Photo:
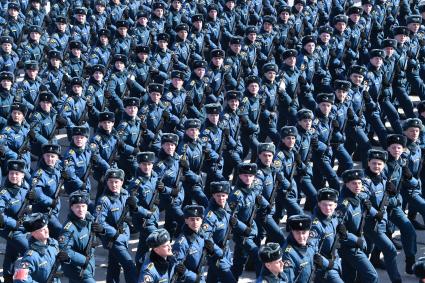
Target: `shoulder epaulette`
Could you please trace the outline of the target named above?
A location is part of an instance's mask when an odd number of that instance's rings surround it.
[[[154,262],[153,264],[152,262],[148,264],[147,269],[149,270],[153,268],[154,266]]]
[[[72,222],[70,221],[67,223],[66,224],[63,229],[65,230],[69,230],[70,226],[71,228]]]
[[[285,253],[287,253],[291,252],[292,248],[290,245],[288,245],[285,250]]]

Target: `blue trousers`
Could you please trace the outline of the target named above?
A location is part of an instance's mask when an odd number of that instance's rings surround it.
[[[316,206],[317,202],[317,191],[315,187],[312,182],[311,176],[307,174],[308,175],[301,176],[297,176],[296,175],[295,180],[297,184],[297,188],[301,188],[302,192],[306,195],[306,201],[304,205],[304,210],[308,211],[312,211],[315,206]]]
[[[8,275],[12,276],[14,272],[13,270],[15,261],[21,256],[23,256],[24,252],[28,249],[28,241],[26,235],[20,232],[14,232],[12,238],[8,238],[7,240],[5,253],[3,265],[3,272],[4,276]]]
[[[258,248],[254,241],[254,237],[248,237],[244,244],[242,240],[238,241],[235,241],[235,245],[233,261],[233,265],[231,268],[234,278],[238,281],[243,271],[249,256],[253,257],[255,264],[256,270],[256,274],[258,277],[262,265],[259,259],[258,252]]]
[[[125,283],[137,283],[137,277],[136,268],[128,249],[128,245],[124,245],[123,243],[115,243],[109,251],[108,258],[108,265],[106,277],[106,283],[116,283],[120,282],[121,265],[124,270]]]
[[[347,283],[353,283],[357,281],[367,283],[378,283],[378,275],[375,269],[364,252],[358,249],[346,247],[342,247],[339,251],[339,254],[342,260],[342,279]]]
[[[216,264],[210,264],[208,268],[208,272],[206,280],[207,283],[218,283],[216,282],[225,283],[236,283],[237,281],[233,275],[232,271],[229,269],[220,269],[222,268],[216,266]]]
[[[389,98],[385,98],[380,104],[382,112],[386,115],[388,120],[390,123],[392,128],[396,134],[402,134],[402,129],[399,115],[397,110],[394,106],[394,105],[390,100]]]
[[[398,207],[392,208],[389,212],[388,210],[389,215],[389,219],[393,224],[399,228],[401,236],[401,240],[404,252],[407,257],[413,257],[416,255],[417,251],[416,236],[416,232],[412,224],[409,220],[406,215],[403,211],[400,206],[396,206]]]

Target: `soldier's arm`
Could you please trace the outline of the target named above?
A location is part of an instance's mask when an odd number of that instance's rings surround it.
[[[8,216],[5,212],[5,210],[9,204],[9,201],[4,198],[6,191],[5,189],[4,189],[0,191],[0,214],[2,215],[3,219],[4,222],[3,227],[0,227],[1,228],[7,228],[12,229],[16,228],[17,224],[17,221],[12,217]]]
[[[16,269],[15,270],[13,277],[13,282],[16,283],[37,283],[37,281],[33,280],[31,274],[35,272],[36,268],[34,267],[41,263],[38,263],[34,262],[34,257],[32,256],[33,250],[28,250],[25,255],[17,264],[18,265]]]
[[[66,252],[70,258],[70,262],[66,262],[63,264],[70,264],[79,266],[83,266],[86,260],[86,257],[82,254],[73,250],[74,242],[73,234],[70,230],[71,226],[73,225],[72,222],[67,222],[69,223],[66,223],[59,238],[59,245],[60,249]],[[89,236],[91,235],[86,235]]]
[[[66,156],[64,160],[68,160],[68,164],[66,167],[65,172],[67,173],[68,177],[67,181],[72,182],[76,187],[80,188],[83,186],[83,182],[82,181],[76,174],[76,170],[74,161],[71,156]]]
[[[347,238],[345,239],[340,239],[341,242],[350,247],[356,247],[356,243],[358,238],[355,234],[351,232],[347,229]],[[343,215],[347,215],[352,214],[352,210],[350,208],[350,204],[347,200],[343,200],[338,206],[337,211],[338,211]],[[341,223],[348,227],[348,220],[347,216],[342,219],[341,218]]]
[[[179,239],[177,239],[173,246],[173,253],[178,263],[183,263],[187,253],[189,252],[189,246],[184,236],[182,234]],[[185,279],[184,282],[195,282],[197,276],[195,272],[188,270],[190,269],[186,269],[184,276]],[[203,251],[198,251],[201,252]]]
[[[40,175],[38,171],[37,170],[33,177],[33,181],[36,177],[38,180],[35,186],[35,190],[37,198],[36,201],[37,203],[41,204],[46,207],[50,207],[52,205],[53,201],[53,199],[45,194],[43,191],[43,188],[45,184],[40,179],[41,176]]]
[[[98,205],[96,206],[100,206],[100,212],[96,212],[99,213],[99,224],[101,224],[104,228],[104,233],[101,235],[109,239],[113,238],[116,235],[117,231],[114,227],[107,222],[106,219],[108,217],[108,213],[110,208],[108,204],[107,197],[108,196],[103,196],[99,201]]]
[[[36,141],[41,144],[45,144],[48,143],[48,140],[41,134],[42,130],[41,123],[41,117],[37,112],[34,116],[33,114],[32,120],[29,122],[34,125],[35,125],[34,128],[33,127],[35,134],[36,132],[35,139]]]

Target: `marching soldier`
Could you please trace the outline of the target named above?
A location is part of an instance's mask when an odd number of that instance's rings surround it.
[[[269,283],[273,282],[280,283],[292,282],[283,271],[284,271],[284,268],[288,268],[290,263],[282,260],[282,250],[279,244],[272,242],[268,242],[260,248],[259,252],[259,256],[263,264],[262,271],[256,282],[259,283]]]

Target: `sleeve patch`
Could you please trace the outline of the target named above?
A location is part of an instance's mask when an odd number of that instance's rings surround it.
[[[15,280],[26,281],[28,278],[29,273],[29,269],[25,268],[20,268],[15,271],[13,278]]]

